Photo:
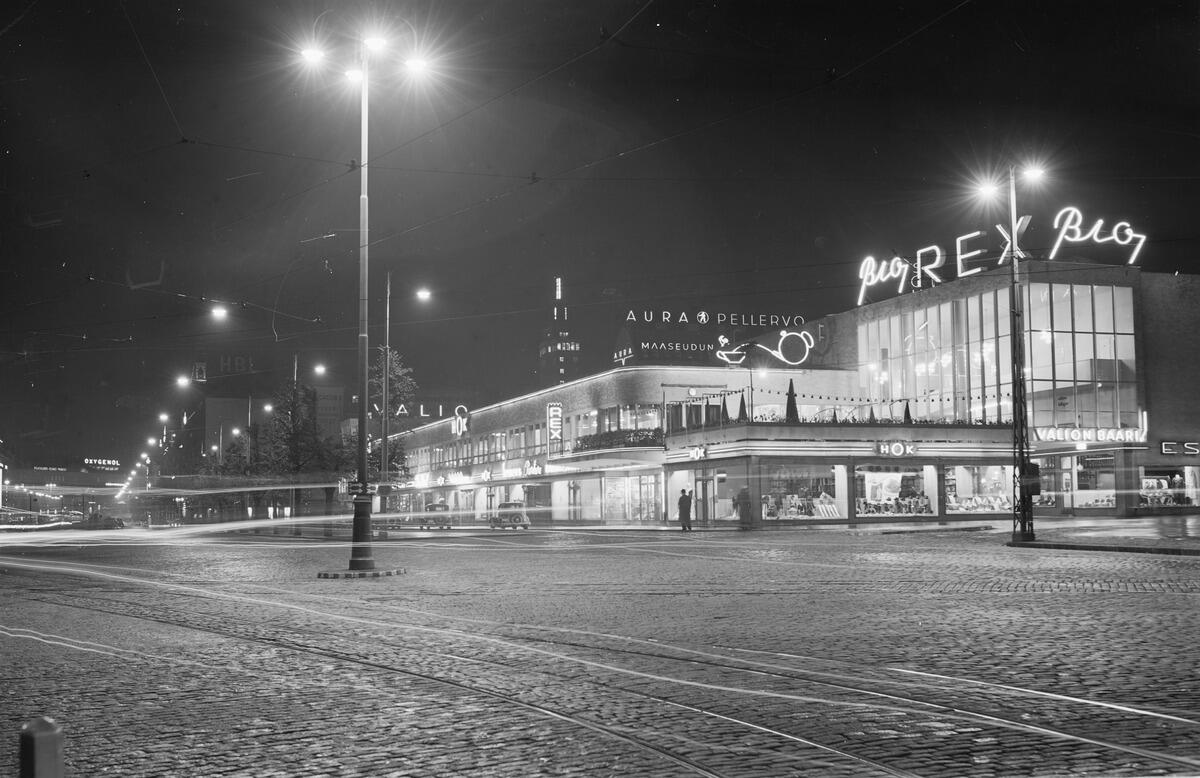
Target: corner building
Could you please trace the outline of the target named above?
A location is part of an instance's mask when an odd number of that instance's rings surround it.
[[[1012,516],[1013,476],[1011,274],[1003,265],[782,330],[772,330],[749,339],[713,329],[712,365],[637,364],[624,366],[471,411],[467,423],[438,422],[414,429],[405,438],[414,479],[400,491],[403,511],[444,503],[463,524],[483,523],[500,502],[523,501],[535,524],[660,525],[675,518],[674,504],[682,488],[693,492],[695,521],[701,526],[780,527],[816,522],[959,519],[1004,520]],[[1200,374],[1189,357],[1200,352],[1200,278],[1147,273],[1135,267],[1031,260],[1021,264],[1030,458],[1041,470],[1034,516],[1079,515],[1117,516],[1193,511],[1200,498],[1200,418],[1192,396]]]

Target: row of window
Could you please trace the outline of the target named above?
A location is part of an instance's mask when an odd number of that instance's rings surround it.
[[[544,422],[492,433],[480,433],[438,446],[421,447],[412,454],[417,470],[428,471],[533,458],[563,453],[570,450],[574,441],[589,435],[622,430],[653,430],[662,426],[662,408],[656,404],[627,404],[576,414],[563,415],[562,443],[563,449],[552,450]]]
[[[1000,289],[867,323],[859,327],[860,378],[864,393],[884,407],[901,401],[909,403],[913,418],[961,421],[1004,421],[1011,418],[1012,371],[1009,318],[1009,289]],[[1027,321],[1026,334],[1027,395],[1031,398],[1030,421],[1036,425],[1102,427],[1135,426],[1138,415],[1132,289],[1125,287],[1037,283],[1023,287]]]

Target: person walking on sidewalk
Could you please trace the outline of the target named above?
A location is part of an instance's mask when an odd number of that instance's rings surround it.
[[[692,531],[691,516],[692,502],[692,498],[686,489],[681,489],[681,494],[678,501],[678,513],[682,531]]]

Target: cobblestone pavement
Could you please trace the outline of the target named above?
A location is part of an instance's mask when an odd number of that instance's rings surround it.
[[[407,570],[390,578],[327,580],[316,573],[345,568],[350,552],[344,543],[265,536],[202,537],[183,531],[111,533],[39,546],[40,538],[0,539],[0,727],[11,734],[0,748],[0,774],[15,772],[17,729],[34,715],[50,715],[64,727],[69,774],[77,776],[537,776],[1200,776],[1200,556],[1112,552],[1145,541],[1198,547],[1190,518],[1172,528],[1138,520],[1116,536],[1111,523],[1065,522],[1039,525],[1038,542],[1077,541],[1076,548],[1009,547],[1009,528],[884,526],[761,532],[432,532],[374,543],[377,567]]]

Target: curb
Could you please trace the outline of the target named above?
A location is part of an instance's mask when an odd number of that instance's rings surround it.
[[[853,534],[878,534],[883,535],[928,533],[953,532],[965,532],[992,531],[995,527],[988,525],[981,525],[982,526],[936,527],[914,528],[913,529],[879,530],[872,532],[857,532]]]
[[[1085,544],[1032,541],[1010,541],[1004,544],[1010,547],[1037,548],[1065,550],[1099,551],[1187,556],[1200,556],[1200,549],[1192,548],[1115,545]]]
[[[397,569],[362,571],[347,571],[320,572],[316,575],[320,579],[349,579],[376,578],[394,576],[406,574],[406,570],[402,567]]]

